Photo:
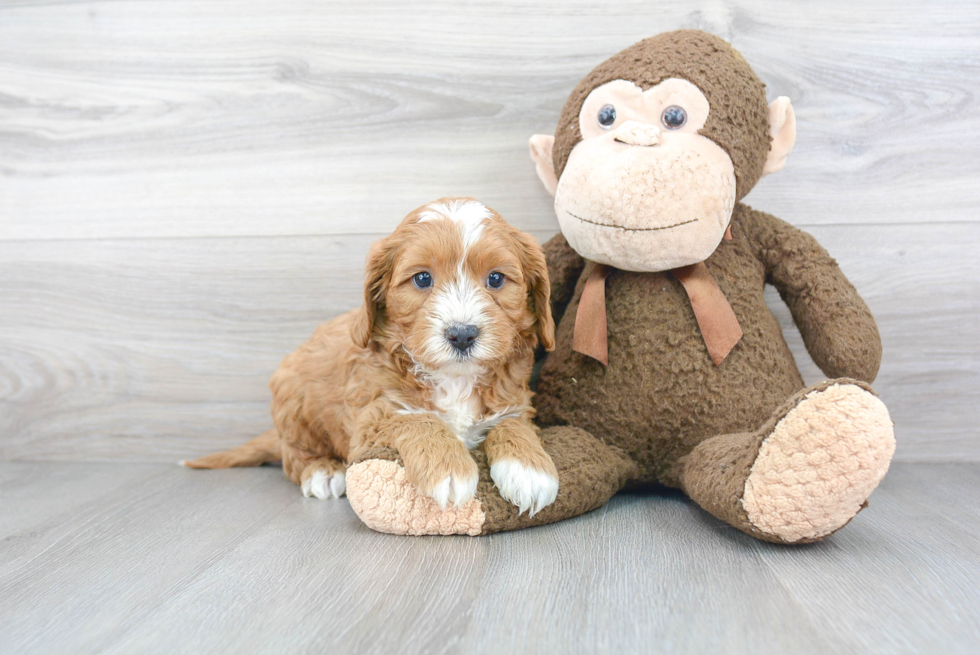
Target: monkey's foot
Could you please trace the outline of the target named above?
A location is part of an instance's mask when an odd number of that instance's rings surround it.
[[[876,395],[860,385],[841,382],[810,391],[778,421],[762,442],[745,484],[741,503],[752,527],[775,540],[790,543],[817,540],[843,527],[866,505],[865,501],[885,475],[895,449],[893,426],[886,407]]]
[[[480,535],[486,518],[478,499],[472,499],[457,507],[451,504],[444,509],[433,499],[420,492],[409,480],[395,450],[377,448],[349,467],[346,480],[348,497],[354,510],[365,524],[372,529],[380,532],[404,535]]]
[[[409,480],[396,451],[388,448],[371,449],[356,456],[346,472],[346,490],[351,506],[365,524],[376,531],[404,535],[477,535],[541,525],[576,516],[605,504],[636,472],[636,464],[582,430],[565,426],[548,428],[541,433],[542,444],[554,462],[559,475],[556,498],[549,489],[547,501],[534,515],[520,507],[523,495],[514,493],[514,476],[497,476],[516,505],[502,497],[483,451],[479,449],[470,452],[477,464],[479,475],[475,497],[458,507],[449,505],[443,510],[436,501],[417,490]]]

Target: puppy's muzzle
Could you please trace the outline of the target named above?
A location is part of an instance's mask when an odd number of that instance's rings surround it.
[[[452,347],[461,353],[468,351],[475,343],[480,333],[479,329],[474,325],[466,325],[454,324],[446,329],[445,336]]]

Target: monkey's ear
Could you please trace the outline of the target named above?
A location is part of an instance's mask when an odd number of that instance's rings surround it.
[[[789,98],[781,95],[769,105],[769,132],[772,139],[769,152],[763,168],[763,176],[777,172],[782,169],[795,143],[796,137],[796,127],[795,114]]]
[[[554,136],[538,134],[530,138],[529,143],[531,156],[536,166],[536,171],[540,179],[550,194],[555,195],[558,182],[554,169],[553,156]]]

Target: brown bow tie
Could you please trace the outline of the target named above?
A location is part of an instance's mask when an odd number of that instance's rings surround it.
[[[732,308],[705,265],[701,262],[669,271],[683,286],[689,298],[710,357],[716,366],[720,365],[728,354],[741,338],[743,334]],[[598,360],[608,366],[608,345],[605,297],[605,281],[614,268],[601,264],[596,264],[586,282],[576,315],[573,339],[573,350]]]

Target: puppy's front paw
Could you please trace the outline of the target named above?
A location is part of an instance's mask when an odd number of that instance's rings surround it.
[[[345,471],[330,473],[322,469],[318,469],[311,472],[310,476],[304,476],[301,486],[304,497],[314,497],[320,499],[339,498],[345,494],[346,488]]]
[[[516,459],[504,458],[492,463],[490,474],[502,498],[518,507],[520,513],[529,510],[529,516],[533,516],[538,512],[554,502],[557,496],[559,481],[552,473],[524,464]]]
[[[459,507],[475,497],[478,480],[478,475],[475,463],[474,462],[472,473],[463,476],[451,475],[444,478],[427,493],[432,498],[439,504],[440,508],[445,509],[451,501],[455,507]]]
[[[441,453],[441,457],[436,460],[430,452],[418,457],[405,457],[405,469],[410,479],[414,481],[421,492],[435,500],[441,509],[445,509],[451,502],[456,508],[475,498],[479,477],[477,464],[460,443],[458,449],[450,449]]]

